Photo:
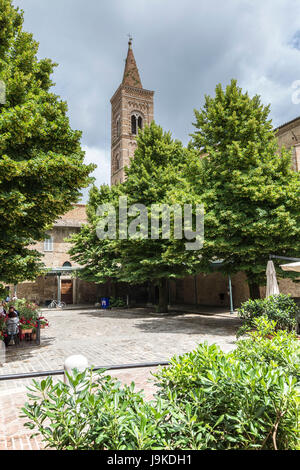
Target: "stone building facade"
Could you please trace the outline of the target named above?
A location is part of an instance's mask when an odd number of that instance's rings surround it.
[[[292,149],[292,155],[293,167],[295,171],[300,171],[300,117],[297,118],[287,123],[282,125],[276,129],[276,134],[278,141],[279,148],[284,146],[288,149]]]
[[[47,274],[39,277],[33,282],[28,281],[19,284],[16,288],[18,298],[26,298],[43,305],[53,299],[57,300],[59,290],[61,293],[61,300],[69,304],[82,304],[95,302],[97,298],[97,287],[95,284],[86,282],[81,280],[76,277],[71,269],[80,268],[80,266],[70,260],[68,252],[70,245],[66,240],[74,233],[78,232],[83,224],[87,221],[86,208],[84,204],[76,204],[72,209],[55,222],[52,230],[48,233],[50,238],[36,244],[31,247],[43,254],[43,262],[47,270]],[[56,275],[61,268],[71,268],[70,271],[63,271],[61,275]]]
[[[129,166],[131,157],[133,158],[136,147],[136,137],[138,133],[138,128],[142,129],[146,123],[148,125],[152,122],[154,115],[154,109],[153,100],[154,92],[143,88],[139,73],[133,53],[131,40],[130,39],[128,50],[123,79],[121,84],[111,99],[111,185],[123,182],[125,177],[124,166]]]

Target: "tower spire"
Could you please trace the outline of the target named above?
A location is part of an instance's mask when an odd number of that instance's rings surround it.
[[[136,63],[132,48],[132,38],[130,34],[129,37],[128,46],[128,50],[125,67],[122,84],[126,86],[128,86],[138,88],[143,88],[142,85],[138,69]]]

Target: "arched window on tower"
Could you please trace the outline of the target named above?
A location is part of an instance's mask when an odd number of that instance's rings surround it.
[[[136,117],[137,116],[133,115],[131,117],[131,133],[134,135],[138,134],[137,133],[137,122]]]
[[[131,115],[131,132],[133,135],[137,135],[138,131],[138,129],[142,129],[143,127],[143,120],[142,116],[138,113],[135,113]]]
[[[115,159],[115,171],[118,171],[120,168],[120,157],[119,153],[117,153]]]
[[[117,118],[116,127],[117,133],[117,137],[119,137],[121,133],[121,124],[120,117]]]
[[[138,128],[141,129],[143,128],[143,120],[141,116],[139,116],[138,119]]]

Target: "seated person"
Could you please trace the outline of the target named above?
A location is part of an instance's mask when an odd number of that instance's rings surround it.
[[[17,314],[15,311],[11,311],[8,315],[8,319],[6,324],[7,328],[7,335],[5,338],[5,344],[7,347],[9,343],[11,339],[14,338],[15,344],[19,344],[19,319]]]
[[[8,314],[12,313],[16,313],[17,317],[19,317],[19,313],[15,308],[14,306],[10,306],[9,309],[9,310]]]

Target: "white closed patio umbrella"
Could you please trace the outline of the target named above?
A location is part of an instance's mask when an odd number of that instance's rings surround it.
[[[281,265],[281,268],[285,271],[289,271],[300,272],[300,262],[296,262],[294,263],[287,264],[285,265]]]
[[[268,296],[279,295],[280,293],[276,275],[276,272],[273,261],[269,260],[268,263],[266,273],[267,277],[266,298],[270,297]]]

